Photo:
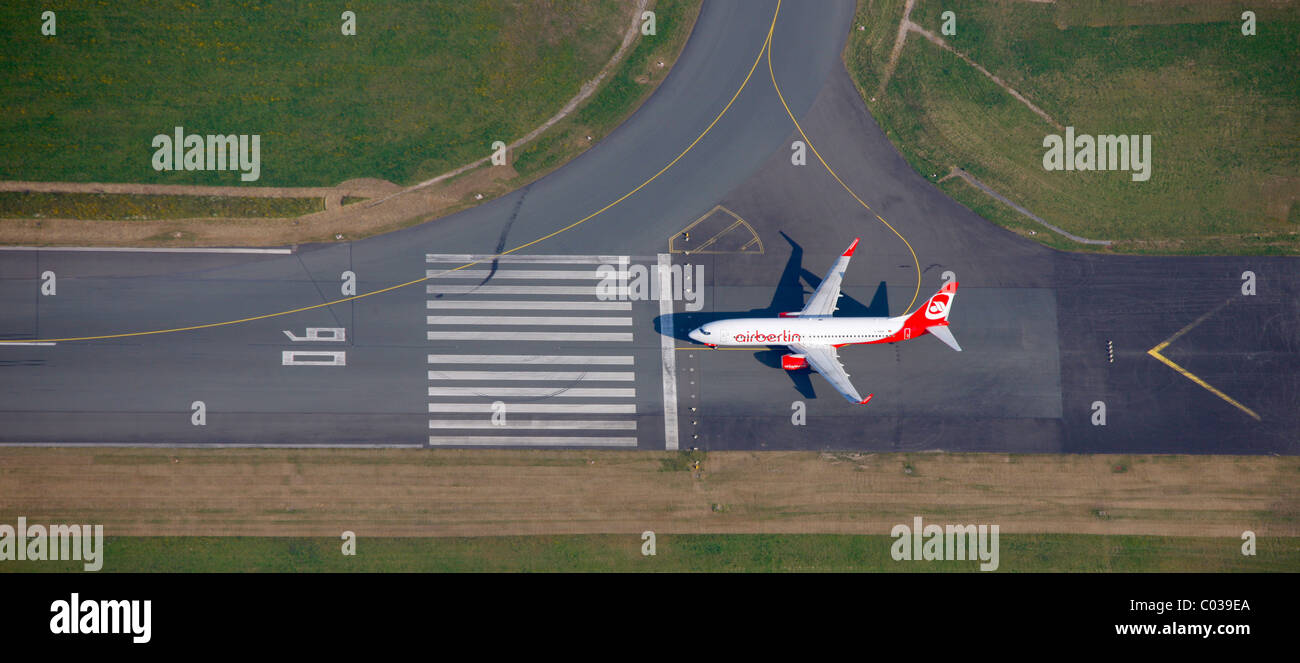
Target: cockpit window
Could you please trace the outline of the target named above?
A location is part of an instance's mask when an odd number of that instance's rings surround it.
[[[704,335],[711,335],[711,332],[703,328],[702,327],[699,331]]]

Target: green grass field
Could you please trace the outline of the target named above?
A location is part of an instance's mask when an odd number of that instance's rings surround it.
[[[943,36],[947,43],[1004,80],[1061,124],[1087,134],[1151,134],[1153,156],[1150,180],[1136,183],[1124,171],[1050,172],[1043,169],[1044,136],[1062,133],[967,63],[915,33],[909,35],[896,71],[881,98],[867,106],[915,170],[936,181],[956,164],[1049,222],[1087,238],[1117,240],[1113,250],[1122,252],[1300,254],[1300,217],[1293,202],[1300,188],[1300,68],[1300,7],[1259,9],[1258,35],[1242,36],[1240,10],[1223,4],[1169,9],[1128,2],[988,2],[951,6],[923,1],[913,10],[912,21],[938,35],[944,10],[956,9],[957,34]],[[865,98],[875,97],[902,15],[903,0],[860,2],[857,22],[867,30],[852,32],[844,58]],[[1059,237],[956,178],[939,185],[950,195],[991,220],[1063,249],[1095,250]]]
[[[56,218],[110,220],[133,220],[217,217],[292,217],[324,210],[324,201],[320,198],[279,198],[166,195],[95,194],[18,192],[0,192],[0,218]]]
[[[636,42],[618,68],[610,74],[599,90],[580,107],[574,115],[562,121],[533,142],[521,148],[515,159],[514,166],[525,178],[551,170],[566,161],[573,151],[573,147],[596,142],[615,128],[649,96],[657,82],[667,75],[667,69],[657,67],[657,61],[674,61],[687,39],[701,4],[700,0],[658,0],[655,5],[657,34],[652,38],[643,37]],[[586,136],[592,136],[592,141],[585,141]]]
[[[168,1],[122,5],[82,1],[57,5],[57,36],[40,35],[40,7],[7,4],[0,8],[0,66],[5,72],[0,107],[0,179],[223,185],[241,184],[235,172],[157,172],[150,166],[152,137],[182,125],[188,133],[261,134],[261,178],[250,186],[328,186],[355,177],[380,177],[399,183],[418,181],[487,155],[494,140],[513,141],[549,118],[606,64],[617,48],[629,17],[624,4],[597,1],[468,0],[453,2],[395,4],[361,0],[344,6],[326,3],[188,2]],[[357,35],[342,36],[340,14],[344,8],[357,13]]]
[[[836,535],[659,535],[655,557],[642,556],[640,534],[612,535],[439,538],[358,538],[355,556],[343,556],[341,540],[309,538],[202,537],[108,537],[105,542],[103,572],[547,572],[978,572],[978,561],[894,561],[890,555],[891,537]],[[1293,572],[1300,568],[1300,540],[1293,538],[1260,538],[1256,557],[1240,555],[1240,541],[1234,539],[1050,534],[1000,536],[999,572]],[[74,572],[82,570],[81,562],[25,562],[0,562],[0,572]]]

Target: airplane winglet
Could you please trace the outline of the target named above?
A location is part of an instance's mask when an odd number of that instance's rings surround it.
[[[860,237],[855,239],[853,242],[846,250],[842,255],[842,257],[851,257],[853,254],[860,240]]]
[[[961,353],[962,349],[953,335],[945,320],[943,324],[936,325],[926,328],[929,334],[934,336],[954,350]]]
[[[873,398],[874,394],[868,394],[865,399],[864,399],[857,404],[864,405],[866,404]]]

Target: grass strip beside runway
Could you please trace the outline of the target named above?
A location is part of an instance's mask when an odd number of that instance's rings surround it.
[[[913,168],[963,204],[992,221],[1056,248],[1083,251],[1105,250],[1067,240],[950,173],[954,165],[1051,224],[1087,238],[1113,240],[1115,252],[1157,254],[1300,254],[1299,153],[1294,147],[1300,97],[1300,50],[1294,37],[1300,18],[1296,5],[1259,10],[1255,35],[1242,35],[1241,7],[1219,3],[1116,2],[1070,3],[994,2],[951,8],[939,3],[917,3],[909,19],[956,52],[949,51],[916,30],[910,30],[891,76],[888,65],[903,14],[904,0],[862,3],[843,57],[870,111]],[[1049,171],[1044,168],[1045,136],[1063,134],[1068,125],[1078,135],[1149,135],[1152,141],[1149,180],[1134,182],[1131,171]],[[1054,126],[1006,89],[1023,95],[1060,126]],[[942,31],[949,8],[956,10],[947,35]],[[1001,84],[962,59],[962,55],[982,67]]]
[[[207,217],[294,217],[324,210],[324,201],[320,198],[285,198],[167,195],[45,193],[36,192],[0,192],[0,218],[60,218],[84,220],[134,220],[179,219]]]
[[[889,552],[896,539],[885,535],[761,534],[702,535],[657,535],[655,556],[643,556],[640,533],[612,535],[410,538],[384,537],[357,539],[356,556],[343,556],[338,538],[204,537],[110,537],[105,543],[103,572],[708,572],[978,572],[979,561],[895,561]],[[1231,538],[1044,534],[1001,535],[998,572],[1290,572],[1300,569],[1300,538],[1260,538],[1257,556],[1242,556],[1239,541]],[[10,562],[0,562],[0,572],[80,572],[81,562]]]
[[[1016,533],[1179,536],[1235,539],[1248,529],[1263,537],[1300,537],[1299,457],[1280,456],[1048,455],[923,453],[799,452],[633,452],[612,450],[35,448],[4,447],[0,449],[0,523],[101,523],[107,536],[246,536],[335,537],[347,529],[366,537],[435,537],[663,532],[711,534],[888,534],[893,526],[920,516],[939,524],[998,524],[1005,535]]]

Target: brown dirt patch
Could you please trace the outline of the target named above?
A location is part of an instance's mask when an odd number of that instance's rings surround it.
[[[1300,459],[1290,457],[1044,456],[774,452],[719,452],[708,454],[701,473],[661,470],[664,453],[448,450],[193,450],[0,448],[0,522],[14,522],[20,514],[33,522],[101,522],[112,535],[167,535],[334,536],[344,528],[373,536],[461,536],[639,532],[646,529],[674,533],[819,533],[882,534],[917,515],[933,521],[996,523],[1007,533],[1045,532],[1235,537],[1248,528],[1263,536],[1300,535]]]
[[[211,218],[115,221],[48,218],[44,219],[0,219],[0,238],[4,243],[24,245],[165,246],[178,247],[205,246],[281,246],[306,242],[335,241],[335,235],[340,233],[348,240],[384,232],[454,212],[479,202],[473,195],[482,192],[486,201],[509,190],[508,182],[519,176],[511,166],[488,167],[484,166],[456,178],[413,191],[397,194],[402,189],[381,180],[352,180],[333,189],[323,189],[320,194],[336,199],[324,211],[292,218]],[[344,196],[370,198],[370,201],[344,206],[337,205]],[[302,190],[289,188],[278,194],[292,196]],[[250,189],[237,189],[245,196]]]
[[[1300,196],[1300,177],[1291,177],[1271,176],[1264,179],[1261,188],[1261,195],[1265,203],[1266,214],[1270,218],[1285,222],[1290,218],[1291,210],[1296,201]]]

